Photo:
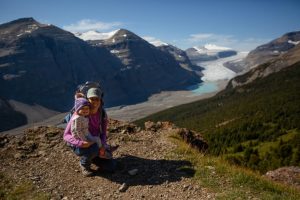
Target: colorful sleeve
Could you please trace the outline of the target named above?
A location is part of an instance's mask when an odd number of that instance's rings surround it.
[[[80,147],[82,146],[83,142],[81,139],[77,138],[74,137],[71,132],[71,120],[67,125],[67,126],[64,132],[64,137],[63,137],[66,142],[75,146]]]

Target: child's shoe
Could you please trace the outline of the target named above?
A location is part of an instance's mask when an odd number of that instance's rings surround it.
[[[87,167],[80,165],[83,176],[88,177],[89,177],[93,175],[93,171],[89,168],[91,167]]]

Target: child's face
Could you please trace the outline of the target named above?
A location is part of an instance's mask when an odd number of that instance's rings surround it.
[[[78,112],[79,115],[84,116],[88,116],[90,112],[90,110],[89,106],[83,106]]]

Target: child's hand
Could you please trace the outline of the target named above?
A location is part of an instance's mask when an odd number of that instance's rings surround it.
[[[93,143],[94,145],[94,142],[90,142],[84,141],[83,142],[81,146],[83,148],[87,148],[91,146]]]

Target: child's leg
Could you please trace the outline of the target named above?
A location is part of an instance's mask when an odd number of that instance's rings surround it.
[[[75,154],[81,157],[80,160],[81,167],[82,166],[87,168],[91,168],[90,167],[92,160],[93,159],[98,156],[98,153],[99,149],[97,145],[98,144],[94,144],[87,148],[82,148],[76,147],[74,150]]]

